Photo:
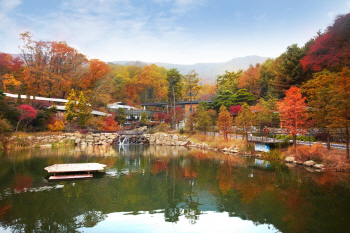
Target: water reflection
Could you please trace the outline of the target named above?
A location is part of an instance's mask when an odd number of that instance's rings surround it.
[[[101,146],[89,146],[76,148],[40,149],[0,154],[0,229],[15,232],[43,231],[66,232],[82,231],[87,232],[107,231],[112,226],[133,231],[153,232],[156,224],[160,230],[206,232],[214,226],[221,231],[240,231],[250,232],[254,231],[309,232],[346,232],[350,225],[347,220],[350,216],[348,209],[350,209],[349,176],[341,173],[312,173],[301,167],[289,167],[280,163],[230,156],[219,153],[176,147],[119,145],[115,147]],[[85,161],[108,164],[106,174],[95,174],[94,179],[56,182],[48,182],[44,167],[57,163],[87,162]],[[73,149],[77,153],[70,153]]]

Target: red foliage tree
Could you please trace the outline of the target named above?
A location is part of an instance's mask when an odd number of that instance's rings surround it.
[[[338,15],[335,20],[333,25],[327,28],[325,32],[317,37],[314,44],[310,46],[309,50],[305,57],[300,60],[304,70],[311,69],[315,71],[320,71],[324,68],[339,68],[350,65],[350,13],[345,15]]]
[[[25,121],[25,120],[29,121],[36,118],[37,112],[34,108],[28,105],[20,105],[18,108],[20,115],[18,119],[19,119],[18,123],[16,127],[16,131],[17,133],[18,126],[21,121]]]
[[[239,105],[232,105],[229,109],[230,114],[233,115],[237,115],[239,111],[240,113],[241,110],[241,106]]]
[[[117,121],[114,121],[113,117],[111,116],[109,116],[105,118],[103,124],[103,129],[106,130],[111,131],[115,131],[119,129],[119,126]]]
[[[160,122],[165,120],[165,114],[161,112],[158,112],[157,115],[158,115],[158,119]]]
[[[292,133],[294,145],[294,149],[296,152],[296,135],[299,133],[305,133],[305,130],[308,125],[308,119],[307,108],[306,110],[307,105],[305,102],[305,97],[303,98],[300,91],[298,87],[292,87],[286,91],[286,97],[278,103],[278,109],[280,113],[281,122],[283,123],[283,127],[287,128],[288,133]]]

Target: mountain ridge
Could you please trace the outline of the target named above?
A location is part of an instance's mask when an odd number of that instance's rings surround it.
[[[226,62],[210,63],[181,64],[177,64],[158,62],[151,63],[147,62],[137,61],[113,61],[112,63],[126,66],[130,65],[134,65],[142,67],[153,64],[169,69],[175,68],[179,70],[180,73],[184,75],[189,73],[190,71],[195,70],[195,72],[199,74],[199,76],[202,80],[202,82],[213,82],[218,75],[224,74],[226,70],[231,72],[240,70],[240,69],[244,70],[248,69],[251,64],[254,65],[257,63],[261,64],[266,61],[269,57],[262,57],[255,55],[240,57],[234,58]]]

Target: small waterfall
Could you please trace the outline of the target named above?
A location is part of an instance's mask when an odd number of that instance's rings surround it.
[[[126,141],[128,145],[129,144],[128,139],[130,138],[126,137],[125,137],[121,144],[121,145],[125,145],[125,143]]]

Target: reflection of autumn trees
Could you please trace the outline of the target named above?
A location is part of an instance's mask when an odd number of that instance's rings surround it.
[[[98,175],[94,179],[70,182],[65,181],[59,182],[65,187],[43,191],[14,193],[13,188],[24,190],[29,187],[29,180],[19,176],[32,177],[31,187],[54,186],[58,183],[45,183],[42,178],[48,174],[42,168],[57,160],[54,150],[50,156],[18,155],[6,159],[0,155],[0,194],[4,197],[0,201],[0,223],[3,228],[8,227],[15,232],[26,231],[44,231],[69,232],[81,227],[92,227],[106,218],[109,213],[120,212],[127,212],[131,214],[140,214],[146,212],[153,214],[164,213],[164,220],[170,222],[178,222],[182,215],[194,224],[199,220],[204,211],[214,211],[227,212],[229,216],[250,220],[257,224],[272,224],[282,232],[312,232],[333,231],[344,232],[349,225],[346,220],[349,216],[348,207],[350,207],[349,194],[350,185],[349,177],[343,174],[313,173],[306,171],[303,167],[292,169],[278,163],[271,162],[269,170],[255,166],[255,159],[247,159],[215,153],[196,150],[178,150],[176,155],[170,153],[176,147],[143,147],[114,148],[114,153],[105,156],[92,154],[88,161],[108,164],[108,169],[115,172],[118,176]],[[78,162],[87,159],[83,156],[73,155],[67,159]],[[66,158],[62,151],[57,159],[64,162]],[[12,193],[6,196],[2,193],[10,187]],[[96,153],[100,150],[95,148]]]

